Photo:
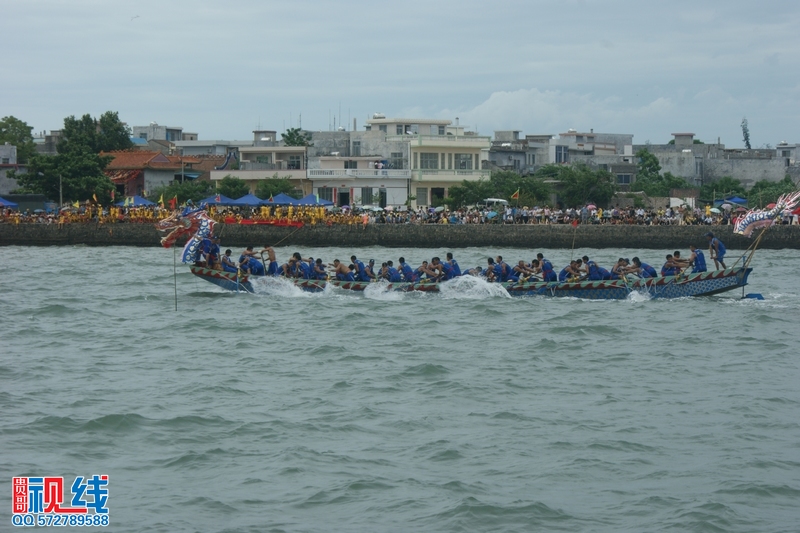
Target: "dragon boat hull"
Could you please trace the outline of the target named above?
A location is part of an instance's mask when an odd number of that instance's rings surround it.
[[[508,282],[500,283],[511,296],[532,296],[565,297],[600,300],[619,300],[628,298],[631,293],[638,292],[655,299],[668,299],[695,296],[708,296],[746,286],[752,268],[735,268],[692,274],[632,280],[567,282]],[[227,290],[236,291],[255,292],[254,284],[265,277],[221,271],[193,265],[189,268],[194,275]],[[362,291],[372,284],[365,282],[325,281],[296,279],[291,281],[298,287],[307,292],[322,292],[329,285],[343,290]],[[386,290],[402,291],[439,292],[439,283],[431,282],[410,283],[402,282],[399,283],[386,283]]]

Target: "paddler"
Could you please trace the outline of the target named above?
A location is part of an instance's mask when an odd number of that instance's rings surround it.
[[[689,265],[693,266],[692,273],[706,272],[707,270],[706,262],[704,256],[703,251],[693,245],[690,245],[690,249],[691,253],[689,259]]]
[[[278,264],[275,253],[273,248],[269,246],[265,246],[260,252],[262,255],[265,251],[268,256],[268,265],[266,271],[267,275],[273,276],[277,276],[279,271]]]
[[[337,259],[336,258],[331,266],[335,269],[334,270],[335,278],[340,281],[348,281],[352,282],[356,280],[355,279],[351,270]]]

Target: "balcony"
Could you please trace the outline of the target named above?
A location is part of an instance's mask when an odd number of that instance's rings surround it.
[[[330,179],[338,179],[345,178],[349,179],[368,178],[373,179],[377,177],[381,178],[396,179],[410,179],[411,175],[411,170],[393,169],[379,169],[369,170],[347,169],[313,169],[308,171],[308,178],[313,180]]]
[[[471,181],[476,181],[482,177],[488,179],[490,172],[486,170],[473,170],[469,169],[461,170],[446,170],[424,169],[416,169],[412,171],[411,181],[416,182],[450,182],[459,183],[464,180]]]
[[[399,141],[409,142],[412,146],[464,148],[489,148],[491,145],[491,137],[485,136],[439,135],[386,135],[386,142]]]
[[[242,169],[238,170],[233,170],[211,171],[210,180],[220,180],[229,175],[246,181],[270,179],[274,178],[277,173],[277,178],[286,178],[294,180],[299,180],[306,179],[306,170],[280,169],[276,170],[270,169],[253,170]]]

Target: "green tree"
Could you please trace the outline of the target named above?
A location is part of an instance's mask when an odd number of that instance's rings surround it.
[[[217,190],[219,193],[232,199],[237,199],[249,193],[249,188],[245,182],[239,178],[227,175],[217,184]]]
[[[734,179],[728,175],[712,182],[706,183],[701,187],[700,198],[704,201],[710,202],[714,200],[734,195],[740,195],[746,198],[746,191],[744,187],[738,179]]]
[[[751,149],[750,137],[749,130],[748,122],[745,116],[741,123],[741,127],[743,135],[743,139],[746,149]]]
[[[99,203],[108,204],[111,200],[110,192],[115,189],[113,184],[103,171],[110,159],[84,150],[76,150],[54,156],[35,155],[27,166],[27,173],[9,176],[16,179],[19,186],[18,192],[23,193],[43,194],[52,200],[58,200],[60,184],[64,200],[69,202],[91,200],[96,195]]]
[[[78,119],[73,116],[65,117],[61,138],[57,147],[59,154],[81,149],[86,149],[94,153],[98,153],[102,151],[123,150],[131,148],[132,144],[130,138],[131,130],[120,121],[117,112],[107,111],[97,120],[87,113]]]
[[[461,184],[449,188],[449,197],[452,201],[452,205],[457,208],[469,205],[473,205],[486,198],[494,196],[495,186],[489,181],[481,178],[476,181],[471,181],[463,180]]]
[[[288,177],[279,178],[277,173],[275,173],[272,178],[259,181],[254,194],[261,199],[267,199],[281,193],[289,195],[294,191],[294,186]]]
[[[127,150],[133,147],[131,139],[132,133],[132,129],[119,120],[118,112],[107,111],[100,116],[97,122],[98,128],[98,145],[99,151]]]
[[[291,128],[281,135],[283,141],[286,146],[312,146],[310,142],[311,140],[311,134],[307,132],[303,132],[300,128]]]
[[[761,207],[777,201],[778,197],[784,194],[790,193],[797,190],[797,186],[788,174],[783,180],[776,182],[765,180],[761,180],[757,182],[753,186],[748,192],[749,205],[752,207],[756,206]]]
[[[579,164],[570,167],[566,166],[560,167],[558,176],[561,186],[560,195],[568,207],[576,207],[591,202],[604,206],[608,204],[616,191],[616,185],[613,174],[604,170],[592,170],[584,164]]]
[[[36,152],[36,148],[33,141],[32,130],[33,128],[26,123],[12,116],[5,116],[0,121],[0,145],[7,142],[17,148],[17,162],[21,164],[27,164]]]
[[[638,159],[636,180],[650,181],[657,182],[661,167],[656,156],[650,152],[646,148],[642,148],[635,154]]]
[[[179,205],[190,199],[195,203],[202,199],[209,197],[214,193],[213,184],[209,181],[192,180],[181,183],[179,182],[174,182],[169,185],[158,187],[152,191],[148,191],[148,199],[154,202],[158,202],[162,197],[165,205],[168,205],[168,201],[177,196]]]

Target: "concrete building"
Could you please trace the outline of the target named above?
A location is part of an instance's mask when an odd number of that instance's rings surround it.
[[[371,120],[367,120],[365,128],[369,131],[379,131],[385,134],[387,143],[398,143],[398,146],[407,145],[408,163],[410,174],[410,195],[414,197],[412,206],[430,206],[448,195],[449,187],[460,184],[464,180],[476,180],[489,175],[489,170],[483,170],[482,161],[488,161],[491,138],[479,136],[458,124],[458,118],[454,126],[450,120],[390,118],[375,114]]]
[[[151,152],[140,150],[133,151],[114,151],[100,154],[110,156],[114,158],[106,168],[104,172],[117,187],[117,196],[127,196],[140,195],[145,196],[147,191],[151,191],[159,187],[168,185],[175,181],[198,179],[203,172],[193,168],[201,160],[191,157],[167,156],[159,152]]]
[[[800,167],[794,163],[795,149],[787,143],[781,143],[778,149],[763,148],[759,149],[727,149],[722,143],[695,143],[694,133],[673,133],[674,143],[661,145],[637,145],[633,147],[635,153],[641,149],[646,149],[657,157],[663,173],[669,172],[676,176],[683,177],[691,184],[698,187],[726,176],[739,180],[745,187],[750,187],[760,180],[779,181],[787,174],[794,176],[800,175]]]
[[[276,132],[271,130],[255,130],[254,135],[254,140],[250,142],[231,141],[230,149],[229,158],[238,156],[238,169],[230,168],[232,165],[219,170],[211,170],[210,175],[211,181],[218,181],[228,176],[239,178],[247,183],[251,192],[255,191],[260,181],[273,178],[287,178],[291,181],[298,193],[305,195],[311,193],[311,184],[308,179],[307,172],[307,146],[285,146],[276,141]]]
[[[19,174],[22,170],[17,163],[17,147],[7,142],[0,146],[0,196],[7,195],[18,187],[16,180],[8,177],[7,173],[12,170]]]
[[[188,141],[197,140],[199,134],[195,133],[183,132],[183,127],[173,127],[160,125],[155,122],[151,122],[148,126],[133,126],[132,131],[134,137],[141,138],[148,140],[164,140],[173,142],[178,141]]]

